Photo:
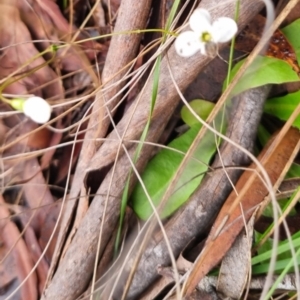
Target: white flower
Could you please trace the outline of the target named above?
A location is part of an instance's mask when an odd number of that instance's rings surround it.
[[[206,56],[207,50],[206,48],[210,45],[215,45],[218,43],[224,43],[230,41],[236,33],[238,29],[236,23],[233,19],[225,17],[221,17],[216,20],[212,23],[211,21],[211,17],[208,11],[204,9],[196,9],[192,14],[189,20],[189,25],[192,30],[183,32],[176,38],[175,43],[175,47],[176,51],[180,56],[185,57],[189,57],[193,55],[199,51]]]
[[[33,121],[40,124],[48,122],[50,118],[51,114],[51,106],[43,98],[35,96],[34,96],[25,100],[22,105],[22,110],[26,116],[30,117]]]

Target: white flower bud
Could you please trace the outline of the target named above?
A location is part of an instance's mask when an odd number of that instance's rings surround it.
[[[48,102],[43,99],[43,98],[35,96],[34,96],[25,100],[22,107],[24,114],[29,117],[35,122],[41,124],[48,122],[51,116],[51,113],[52,109]]]

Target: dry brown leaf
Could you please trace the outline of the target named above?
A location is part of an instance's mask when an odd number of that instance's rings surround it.
[[[1,222],[0,239],[6,250],[0,252],[5,255],[1,257],[1,261],[0,266],[4,266],[3,270],[0,274],[0,288],[8,287],[6,297],[7,297],[14,292],[18,293],[20,300],[36,300],[38,296],[37,283],[37,275],[35,271],[32,271],[33,263],[31,256],[23,239],[20,237],[20,233],[17,227],[10,219],[10,214],[1,195],[0,196],[0,218]],[[19,291],[15,290],[30,273],[31,274],[21,287]],[[13,281],[17,281],[14,285]]]
[[[0,20],[0,45],[3,49],[0,58],[0,78],[11,77],[17,70],[18,78],[12,78],[3,84],[5,92],[15,94],[25,94],[32,89],[39,87],[35,92],[36,95],[46,98],[62,95],[62,88],[59,80],[57,76],[51,68],[46,63],[32,43],[30,34],[25,24],[21,21],[18,9],[14,6],[0,4],[0,7],[2,16]],[[37,68],[34,73],[29,73],[33,68]],[[47,86],[40,88],[47,82]]]
[[[49,205],[47,210],[47,214],[40,229],[39,240],[38,240],[40,248],[41,248],[43,252],[47,245],[47,249],[45,255],[45,259],[49,265],[50,265],[53,255],[55,249],[59,226],[58,227],[51,240],[50,239],[50,238],[53,233],[54,228],[57,222],[59,213],[60,213],[61,207],[61,202],[57,201],[53,205]]]
[[[233,191],[228,197],[213,226],[205,245],[205,247],[197,260],[191,273],[186,282],[184,292],[187,295],[191,294],[199,281],[215,266],[220,262],[231,246],[244,225],[242,214],[247,222],[253,212],[263,201],[268,194],[268,190],[263,182],[257,173],[261,174],[254,162],[250,167],[250,171],[245,171],[237,183],[236,188],[238,195]],[[279,144],[274,147],[274,138],[268,143],[258,158],[262,164],[269,176],[272,184],[276,183],[282,172],[287,165],[299,149],[300,143],[300,133],[298,129],[290,128]]]
[[[30,255],[32,259],[34,265],[37,264],[36,271],[35,269],[38,279],[38,283],[37,287],[40,294],[41,294],[45,286],[46,281],[48,272],[49,270],[49,265],[46,261],[44,257],[41,258],[42,252],[42,250],[37,240],[36,234],[31,226],[30,225],[26,227],[26,230],[24,234],[24,239],[27,246],[28,252]]]
[[[67,20],[63,16],[58,6],[54,1],[48,0],[32,0],[28,1],[18,0],[17,3],[23,21],[27,26],[31,33],[34,39],[41,41],[38,45],[43,51],[53,43],[61,44],[61,41],[70,42],[72,36],[77,29],[75,26],[69,24]],[[93,41],[87,41],[77,45],[73,44],[72,47],[68,47],[66,52],[64,48],[58,51],[59,63],[59,68],[69,72],[73,71],[77,71],[81,69],[85,69],[85,61],[84,57],[88,57],[89,60],[94,60],[102,48],[101,45]],[[84,37],[80,34],[76,41],[78,41]]]

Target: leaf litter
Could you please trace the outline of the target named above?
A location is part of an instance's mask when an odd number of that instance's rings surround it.
[[[90,1],[95,10],[84,28],[78,29],[91,9],[82,0],[72,6],[65,6],[65,1],[36,0],[26,1],[1,1],[0,40],[1,49],[0,64],[1,92],[6,95],[35,95],[45,98],[53,107],[52,124],[39,126],[19,113],[14,113],[7,104],[1,102],[0,138],[1,146],[1,182],[2,190],[0,210],[1,238],[0,256],[1,262],[0,282],[5,298],[9,296],[18,299],[75,299],[84,293],[94,293],[103,287],[103,294],[120,298],[131,270],[137,269],[129,288],[128,298],[137,297],[152,283],[152,292],[146,295],[159,295],[164,288],[175,281],[174,269],[170,268],[170,248],[176,259],[191,240],[201,244],[222,204],[230,193],[231,186],[227,176],[235,183],[242,172],[234,167],[250,163],[248,157],[229,143],[223,143],[211,165],[212,169],[190,198],[189,202],[164,223],[165,237],[159,229],[145,236],[152,236],[142,253],[138,267],[133,264],[138,255],[129,253],[133,239],[142,245],[143,235],[137,228],[145,225],[138,220],[129,206],[126,211],[125,225],[122,232],[124,252],[112,267],[112,250],[118,224],[120,200],[131,164],[126,155],[133,157],[135,149],[134,140],[138,140],[147,120],[153,85],[153,77],[146,81],[153,58],[135,60],[139,52],[148,49],[146,33],[142,39],[140,34],[121,34],[93,41],[86,38],[113,29],[117,32],[146,28],[148,21],[161,25],[174,1],[164,1],[159,10],[160,15],[149,17],[151,2],[144,0],[137,4],[135,12],[131,11],[133,0],[111,1]],[[204,68],[213,59],[199,56],[188,61],[178,58],[172,46],[162,60],[157,99],[146,142],[157,144],[161,135],[174,130],[165,130],[171,120],[178,109],[179,98],[174,80],[181,91],[187,89],[187,99],[204,98],[216,103],[220,95],[227,64],[217,59]],[[253,145],[264,101],[270,88],[260,87],[237,96],[232,117],[226,117],[237,122],[230,125],[226,135],[232,140],[250,150]],[[260,11],[261,5],[248,3],[241,7],[239,25],[241,29]],[[153,147],[145,144],[141,157],[135,166],[141,173],[154,152]],[[202,1],[201,6],[212,11],[213,18],[222,16],[210,1]],[[191,296],[202,299],[213,295],[202,291],[191,291]],[[100,262],[96,282],[92,279],[95,261]],[[293,69],[298,68],[293,54],[287,59]],[[219,55],[227,57],[229,51],[220,44]],[[255,114],[255,120],[245,122],[244,113]],[[246,272],[241,277],[242,283],[238,295],[244,290]],[[225,254],[223,249],[212,258],[212,265],[217,263],[216,256]],[[221,172],[223,164],[231,167],[226,174]],[[155,284],[160,275],[167,278],[163,283]],[[129,189],[133,189],[136,180],[133,176]],[[234,4],[227,7],[234,14]],[[283,33],[278,30],[273,40]],[[187,263],[184,272],[194,263]],[[253,106],[252,99],[261,103]],[[245,124],[252,128],[248,133]],[[78,121],[79,127],[71,128]],[[122,146],[119,139],[126,141]],[[124,256],[128,250],[129,259]],[[174,78],[169,73],[170,68]]]

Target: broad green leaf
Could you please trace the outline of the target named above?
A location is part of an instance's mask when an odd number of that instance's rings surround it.
[[[300,102],[300,91],[296,91],[298,92],[288,94],[284,96],[268,99],[265,104],[264,109],[265,112],[275,116],[284,121],[287,121],[290,116]],[[300,129],[300,116],[298,116],[293,124],[296,127]]]
[[[195,112],[201,119],[206,120],[212,110],[214,106],[214,103],[204,100],[197,99],[192,101],[189,104],[193,109]],[[184,122],[191,127],[195,124],[199,123],[199,122],[186,106],[184,106],[181,111],[181,117]]]
[[[190,159],[188,164],[178,182],[175,190],[165,206],[161,216],[163,218],[167,217],[185,203],[200,183],[204,175],[208,168],[208,164],[216,151],[215,135],[208,131],[200,143],[194,154],[194,159]],[[157,206],[178,168],[183,158],[183,154],[167,149],[162,149],[148,164],[146,169],[142,175],[142,179],[153,202]],[[132,194],[132,206],[137,215],[142,219],[147,219],[153,212],[148,200],[140,184],[138,184]],[[168,146],[181,151],[185,153],[188,149],[201,127],[199,123],[192,126],[189,130],[179,137],[171,142]]]
[[[300,28],[300,19],[297,19],[297,20],[287,26],[281,30],[287,39],[291,44],[293,47],[297,57],[298,63],[300,60],[300,34],[299,36]]]
[[[287,82],[294,82],[299,81],[299,77],[289,64],[282,60],[277,59],[272,57],[264,57],[258,56],[244,75],[240,80],[234,89],[232,95],[238,94],[246,90],[257,87],[269,84],[281,84]],[[244,61],[244,59],[235,65],[231,73],[231,79],[235,76]]]

